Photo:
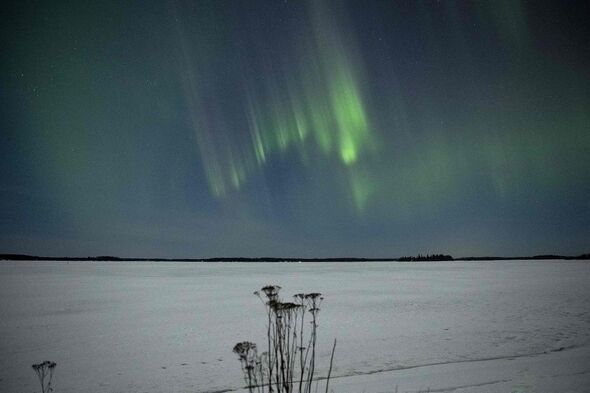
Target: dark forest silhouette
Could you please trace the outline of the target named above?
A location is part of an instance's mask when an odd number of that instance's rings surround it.
[[[553,259],[562,260],[590,260],[590,253],[585,253],[577,256],[568,256],[548,254],[542,255],[511,257],[498,257],[492,256],[470,257],[465,257],[455,258],[450,255],[442,254],[430,254],[414,256],[406,256],[395,258],[378,258],[338,257],[320,258],[270,257],[224,257],[202,258],[143,258],[107,256],[65,257],[41,256],[21,254],[0,254],[0,260],[28,261],[111,261],[115,262],[122,261],[189,262],[422,262],[445,261],[482,261],[505,260],[549,260]]]

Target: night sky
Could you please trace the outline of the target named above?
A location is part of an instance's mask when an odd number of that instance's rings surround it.
[[[495,0],[485,1],[175,1],[57,1],[3,3],[1,11],[0,110],[0,252],[71,256],[104,255],[151,257],[269,256],[333,257],[344,256],[391,257],[421,253],[449,253],[455,256],[487,255],[576,254],[590,251],[590,39],[588,2]]]

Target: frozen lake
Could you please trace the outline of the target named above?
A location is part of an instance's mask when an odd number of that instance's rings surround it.
[[[334,391],[393,391],[398,384],[400,392],[423,388],[485,392],[508,391],[529,392],[546,391],[550,375],[536,375],[547,370],[557,369],[570,391],[587,392],[590,381],[590,303],[590,263],[581,261],[503,261],[495,262],[375,263],[199,263],[127,262],[0,262],[0,392],[39,392],[31,365],[46,359],[58,362],[54,381],[55,393],[209,392],[240,388],[243,384],[239,364],[231,350],[236,341],[255,341],[263,348],[265,329],[263,306],[252,292],[267,284],[280,284],[284,298],[299,292],[320,292],[326,296],[319,317],[320,373],[326,372],[333,338],[338,338],[334,372]],[[489,374],[493,381],[459,385],[455,375]]]

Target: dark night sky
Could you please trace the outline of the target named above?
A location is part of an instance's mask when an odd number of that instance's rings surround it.
[[[0,66],[0,252],[58,255],[102,255],[178,257],[242,256],[360,256],[379,257],[438,252],[460,255],[522,255],[551,252],[575,255],[590,250],[590,39],[588,2],[495,0],[485,1],[354,1],[350,2],[256,1],[57,1],[3,3],[1,13],[2,55]]]

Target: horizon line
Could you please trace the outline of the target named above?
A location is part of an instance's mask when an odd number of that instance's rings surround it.
[[[18,260],[73,261],[123,261],[200,262],[335,262],[339,261],[346,262],[368,262],[372,261],[379,262],[418,262],[422,261],[426,262],[431,261],[475,261],[481,260],[485,261],[500,260],[547,260],[551,259],[568,260],[590,260],[590,253],[584,253],[576,255],[542,254],[527,256],[472,256],[455,258],[447,254],[418,254],[417,256],[383,257],[378,258],[364,257],[273,257],[266,256],[262,257],[197,257],[177,258],[155,257],[123,257],[107,255],[100,255],[80,257],[60,256],[46,256],[12,253],[0,254],[0,260],[10,260],[14,261]]]

